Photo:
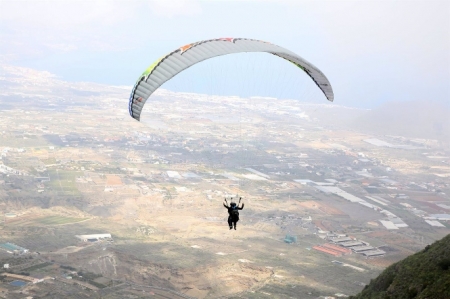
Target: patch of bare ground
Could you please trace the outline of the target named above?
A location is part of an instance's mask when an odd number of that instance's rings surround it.
[[[256,294],[270,283],[291,281],[297,285],[316,286],[321,289],[326,289],[328,283],[321,283],[323,273],[331,271],[333,275],[345,274],[351,270],[336,266],[329,261],[329,257],[306,249],[317,243],[315,237],[307,235],[299,238],[300,244],[286,244],[282,241],[286,233],[283,229],[284,223],[290,221],[284,214],[303,215],[305,210],[313,207],[317,202],[307,202],[304,207],[293,200],[288,209],[280,211],[278,202],[252,203],[247,201],[236,230],[229,230],[227,222],[227,211],[223,208],[221,200],[206,201],[197,194],[178,196],[168,201],[158,193],[151,196],[128,197],[120,199],[112,208],[111,217],[95,217],[90,221],[73,224],[58,228],[55,234],[63,236],[57,247],[45,257],[60,264],[73,266],[79,271],[95,273],[112,280],[121,280],[141,285],[162,287],[177,291],[196,298],[215,298],[240,294],[247,294],[253,290]],[[90,234],[92,233],[111,233],[114,242],[105,242],[82,243],[75,238],[75,234]],[[330,289],[334,290],[339,282],[331,282]],[[327,207],[317,210],[322,216]],[[323,222],[325,226],[331,225],[328,220]],[[49,241],[56,238],[49,235]],[[34,248],[42,248],[38,243]],[[309,233],[302,230],[301,234]]]

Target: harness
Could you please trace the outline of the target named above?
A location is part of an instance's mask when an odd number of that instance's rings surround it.
[[[239,218],[239,214],[238,207],[236,206],[232,207],[231,206],[232,210],[230,212],[230,216],[235,219],[237,218],[237,219]]]

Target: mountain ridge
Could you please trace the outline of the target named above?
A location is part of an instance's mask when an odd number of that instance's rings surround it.
[[[351,296],[350,299],[450,299],[450,235],[447,236],[431,245],[427,245],[423,250],[393,264],[384,270],[377,278],[373,279],[360,293],[355,296]]]

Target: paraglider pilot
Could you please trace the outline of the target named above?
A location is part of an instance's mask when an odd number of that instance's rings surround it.
[[[225,203],[223,203],[224,207],[228,209],[228,215],[229,213],[228,222],[230,230],[234,227],[235,231],[236,229],[236,224],[239,220],[239,210],[242,210],[244,207],[244,202],[240,208],[239,205],[240,203],[242,198],[239,198],[239,202],[236,206],[236,204],[233,200],[233,198],[231,198],[230,206],[228,206],[228,203],[226,199],[225,198]]]

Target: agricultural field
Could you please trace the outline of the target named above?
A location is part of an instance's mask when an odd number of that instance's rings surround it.
[[[78,190],[76,183],[76,177],[82,175],[82,172],[70,171],[66,170],[50,169],[48,171],[48,175],[50,179],[48,186],[52,189],[56,191],[63,196],[79,196],[83,194]]]
[[[41,215],[26,215],[24,216],[15,218],[8,220],[7,224],[10,225],[29,227],[31,227],[63,225],[76,223],[90,219],[91,218],[80,218],[57,215],[39,216]]]

